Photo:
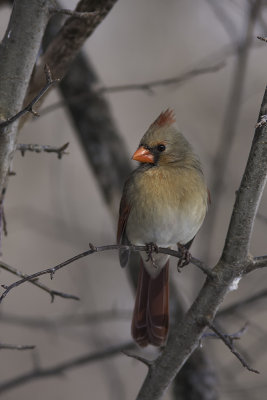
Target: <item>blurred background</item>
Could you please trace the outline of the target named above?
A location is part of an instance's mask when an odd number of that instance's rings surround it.
[[[202,161],[205,177],[211,192],[212,202],[207,218],[192,247],[192,254],[212,267],[221,255],[235,197],[248,156],[266,83],[267,44],[255,38],[267,33],[266,2],[238,0],[167,1],[153,0],[119,1],[82,48],[94,73],[93,89],[155,82],[144,89],[139,86],[103,91],[102,95],[113,122],[112,128],[119,137],[115,153],[122,152],[128,164],[122,174],[128,172],[129,164],[133,169],[136,164],[130,160],[144,132],[161,111],[169,107],[175,110],[178,126],[191,143]],[[63,103],[64,87],[51,91],[40,111],[41,116],[24,126],[19,138],[19,143],[34,143],[57,146],[69,142],[68,154],[59,160],[55,154],[16,153],[12,169],[17,175],[10,177],[5,203],[8,236],[2,239],[2,261],[26,273],[32,273],[57,264],[87,249],[90,241],[97,246],[115,243],[117,214],[121,181],[113,198],[105,198],[99,177],[88,161],[88,155],[69,110]],[[0,307],[1,343],[36,344],[36,350],[20,351],[1,350],[0,385],[39,367],[49,368],[69,360],[131,342],[130,323],[134,300],[133,289],[126,271],[120,268],[116,252],[104,252],[80,260],[56,273],[53,280],[47,275],[40,280],[49,287],[79,296],[80,301],[57,298],[51,304],[49,295],[29,283],[11,291]],[[247,372],[220,340],[203,339],[202,345],[213,373],[214,399],[247,399],[262,400],[266,391],[267,349],[267,299],[262,295],[259,301],[237,307],[233,313],[226,313],[217,320],[221,329],[228,333],[238,332],[248,321],[247,331],[236,345],[249,364],[260,371],[260,375]],[[143,364],[118,352],[115,356],[88,363],[42,380],[31,380],[2,393],[4,399],[74,399],[129,400],[135,398],[147,372]],[[192,264],[178,274],[173,260],[171,278],[184,312],[191,305],[205,278]],[[237,290],[229,294],[222,308],[258,293],[266,288],[267,272],[263,269],[244,277]],[[267,214],[265,194],[261,203],[252,241],[251,252],[256,256],[266,254],[266,230]],[[0,9],[0,33],[3,38],[11,10],[4,5]],[[0,284],[9,284],[17,278],[1,269]],[[62,7],[73,9],[77,2],[61,1]],[[192,398],[176,396],[170,388],[165,399]],[[144,351],[148,357],[155,357],[157,353],[153,348]],[[76,105],[85,101],[82,96],[71,101]],[[98,149],[96,145],[93,151],[97,163]],[[160,81],[175,78],[171,83]]]

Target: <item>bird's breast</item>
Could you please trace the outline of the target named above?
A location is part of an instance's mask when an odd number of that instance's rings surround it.
[[[150,243],[155,243],[159,246],[165,247],[174,245],[178,242],[184,244],[188,242],[195,236],[203,221],[206,212],[207,204],[207,191],[202,177],[198,171],[190,170],[176,170],[171,168],[167,169],[154,167],[141,174],[136,174],[129,194],[131,205],[131,210],[127,224],[126,232],[131,243],[138,245]]]

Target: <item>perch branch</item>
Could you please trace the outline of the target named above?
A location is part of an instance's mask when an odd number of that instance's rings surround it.
[[[147,252],[147,246],[121,245],[109,245],[96,247],[90,244],[90,249],[71,258],[53,267],[48,268],[38,272],[26,276],[10,285],[1,285],[5,290],[0,297],[0,303],[12,289],[19,286],[25,282],[29,281],[33,281],[40,276],[44,275],[49,274],[52,280],[54,275],[57,271],[70,264],[77,260],[95,253],[112,250],[124,249],[136,252],[139,251]],[[177,251],[166,248],[159,247],[156,252],[170,255],[174,257],[181,258],[181,252]],[[202,264],[201,262],[192,257],[190,261],[194,264],[196,261],[196,267]],[[204,267],[205,271],[209,271],[209,277],[213,278],[212,270],[210,271]],[[203,270],[203,265],[201,269]]]
[[[29,282],[41,289],[50,294],[51,298],[51,302],[53,302],[56,296],[68,299],[81,300],[77,296],[65,293],[55,290],[49,288],[41,283],[37,282],[37,280],[31,280],[30,278]],[[28,276],[28,275],[7,264],[2,261],[0,263],[0,268],[5,270],[15,275],[27,280]]]

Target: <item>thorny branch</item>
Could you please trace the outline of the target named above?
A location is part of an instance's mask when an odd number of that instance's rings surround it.
[[[24,156],[26,151],[34,152],[38,153],[43,152],[52,153],[56,153],[59,159],[61,159],[63,155],[65,155],[69,153],[65,151],[68,147],[70,143],[66,143],[62,146],[58,147],[48,145],[28,144],[17,144],[16,146],[16,150],[20,151],[22,156]]]
[[[61,297],[66,299],[81,300],[77,296],[65,293],[55,290],[49,288],[43,284],[38,282],[36,278],[36,280],[31,280],[30,278],[29,282],[41,289],[50,294],[51,298],[51,302],[53,302],[56,296]],[[9,265],[1,261],[0,264],[0,269],[3,269],[15,275],[27,280],[28,276],[28,275]],[[4,286],[3,284],[2,287]]]
[[[33,99],[20,111],[11,117],[7,119],[7,120],[0,123],[0,129],[2,129],[9,125],[27,113],[31,113],[35,116],[39,116],[39,114],[35,111],[34,111],[33,107],[41,98],[48,90],[50,87],[58,83],[60,79],[52,79],[52,77],[50,69],[48,65],[46,64],[44,68],[44,70],[46,77],[46,83],[45,85]]]
[[[44,275],[49,274],[52,280],[54,275],[57,271],[70,264],[77,260],[95,253],[106,251],[114,250],[123,249],[136,252],[139,251],[147,252],[147,246],[121,245],[109,245],[96,247],[89,243],[90,249],[71,258],[53,267],[48,268],[30,275],[25,275],[22,279],[17,281],[10,285],[1,285],[5,290],[0,297],[0,303],[12,289],[19,286],[25,282],[29,281],[33,281],[40,276]],[[208,275],[211,280],[213,277],[213,272],[206,268],[202,262],[192,257],[190,261]],[[181,252],[177,251],[167,248],[158,247],[156,251],[159,253],[167,254],[177,258],[181,258]],[[70,296],[69,294],[64,296]]]
[[[208,321],[206,321],[207,324],[210,329],[221,339],[230,350],[238,359],[245,368],[252,372],[259,374],[259,371],[250,367],[237,350],[234,348],[233,343],[233,338],[231,338],[231,336],[223,334],[219,329],[215,327],[216,326]]]

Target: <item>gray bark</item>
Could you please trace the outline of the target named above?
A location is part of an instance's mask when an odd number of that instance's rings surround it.
[[[19,0],[14,3],[11,18],[3,40],[0,46],[0,120],[3,121],[15,114],[22,108],[28,85],[38,53],[43,34],[49,17],[48,7],[50,1],[42,0]],[[13,157],[17,135],[17,128],[18,124],[17,121],[5,128],[1,131],[0,140],[0,200],[2,200],[3,193],[11,161]]]

